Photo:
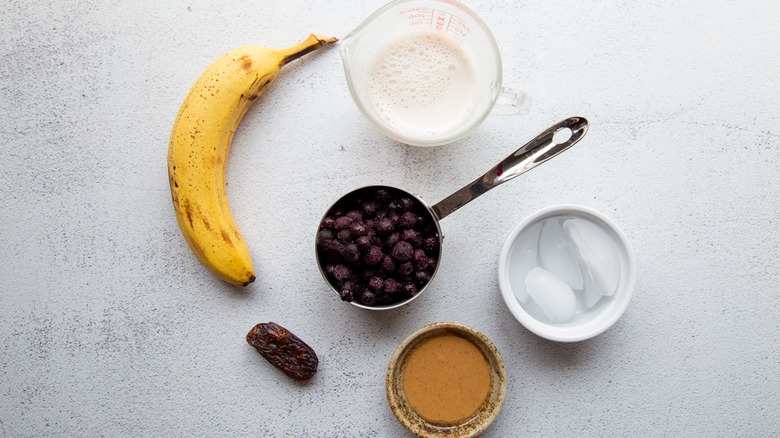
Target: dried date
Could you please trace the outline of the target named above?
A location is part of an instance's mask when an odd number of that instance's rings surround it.
[[[264,358],[291,378],[300,381],[306,381],[312,378],[317,371],[318,363],[317,355],[312,348],[291,332],[275,323],[270,322],[258,324],[250,330],[246,337],[247,342],[256,349]]]

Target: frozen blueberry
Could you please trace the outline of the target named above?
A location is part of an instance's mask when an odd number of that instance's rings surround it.
[[[335,226],[335,219],[331,217],[326,217],[322,220],[321,224],[321,228],[329,230],[334,228]]]
[[[345,281],[342,285],[339,294],[341,299],[345,301],[354,301],[354,292],[356,288],[355,283],[351,281]]]
[[[427,271],[419,270],[414,273],[415,282],[416,281],[418,285],[422,286],[426,284],[430,281],[431,277],[431,276]]]
[[[382,290],[384,286],[384,282],[383,279],[377,276],[373,276],[369,279],[368,284],[368,286],[370,290],[374,292],[378,292]]]
[[[418,291],[418,286],[413,283],[409,282],[405,282],[402,286],[401,289],[402,293],[407,297],[411,297],[415,295]]]
[[[350,231],[353,237],[365,236],[368,232],[368,228],[363,221],[355,221],[350,224]]]
[[[324,271],[326,274],[327,275],[333,277],[334,275],[334,270],[336,265],[332,264],[326,264],[324,267]]]
[[[333,275],[336,280],[340,282],[346,281],[352,277],[352,271],[346,266],[342,264],[334,265],[333,271]]]
[[[378,202],[373,200],[369,200],[369,201],[364,202],[362,206],[362,213],[366,216],[370,217],[375,215],[378,210],[379,210],[380,206]]]
[[[351,242],[352,240],[352,235],[350,231],[350,230],[345,228],[338,231],[337,236],[338,239],[343,242]]]
[[[383,257],[381,268],[388,272],[392,272],[396,270],[396,264],[392,257],[388,255],[387,255]]]
[[[362,292],[359,299],[360,303],[365,305],[368,306],[372,306],[376,304],[376,295],[372,292],[367,289],[363,291]]]
[[[342,288],[339,293],[340,298],[344,301],[346,301],[350,302],[354,300],[354,295],[353,290],[349,289],[344,289]]]
[[[361,212],[356,210],[352,210],[347,213],[346,214],[345,216],[350,218],[354,221],[362,221],[363,217]]]
[[[401,212],[406,212],[410,210],[415,206],[415,202],[412,198],[407,196],[402,196],[398,201],[398,210]]]
[[[415,249],[413,255],[412,260],[414,261],[415,265],[418,269],[423,270],[427,268],[429,259],[424,250],[420,249]]]
[[[404,263],[412,258],[414,249],[410,243],[406,241],[399,241],[393,246],[391,254],[393,258]]]
[[[364,260],[367,265],[375,265],[379,263],[384,259],[384,255],[380,247],[376,246],[370,246],[364,257]]]
[[[343,245],[342,243],[336,240],[324,240],[318,242],[317,245],[321,256],[332,261],[340,260],[342,247]]]
[[[342,248],[341,255],[344,260],[349,263],[354,263],[358,261],[360,257],[360,253],[357,244],[353,243],[349,243]]]
[[[402,276],[411,276],[414,271],[414,267],[412,262],[406,262],[398,265],[397,272]]]
[[[439,240],[437,236],[427,236],[422,241],[422,248],[429,253],[433,253],[439,250]]]
[[[394,232],[388,236],[385,242],[387,246],[392,248],[400,239],[401,241],[401,233],[399,232]]]
[[[393,232],[395,226],[392,221],[389,217],[384,217],[376,221],[376,232],[381,235],[385,235],[389,234]]]
[[[423,241],[422,237],[418,231],[413,229],[404,229],[401,235],[401,239],[405,241],[410,243],[413,247],[417,248],[421,246]]]
[[[383,291],[385,294],[392,295],[399,291],[399,285],[397,281],[391,278],[389,278],[384,280],[383,285]]]
[[[372,239],[368,236],[361,236],[354,240],[360,250],[364,251],[368,250],[372,243]]]
[[[407,228],[413,228],[417,224],[419,216],[411,211],[407,211],[402,214],[400,218],[400,226]]]
[[[334,223],[334,227],[338,230],[344,229],[348,227],[352,223],[353,219],[347,216],[341,216],[336,219]]]
[[[334,233],[329,229],[323,229],[318,232],[316,240],[319,243],[330,240],[333,240],[335,237]]]

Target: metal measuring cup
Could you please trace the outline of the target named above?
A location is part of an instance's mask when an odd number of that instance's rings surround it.
[[[587,131],[588,121],[582,117],[571,117],[553,125],[514,152],[483,175],[439,202],[431,206],[419,197],[404,190],[388,186],[372,186],[362,187],[345,194],[328,209],[319,224],[322,229],[322,222],[331,214],[335,207],[356,193],[367,189],[384,188],[402,193],[414,201],[416,209],[425,215],[424,220],[434,225],[435,235],[440,243],[444,240],[439,222],[444,218],[487,191],[528,171],[570,148],[582,138]],[[441,258],[437,256],[431,277],[413,296],[391,304],[368,306],[355,301],[350,302],[355,306],[371,310],[385,310],[392,309],[405,305],[420,296],[432,282],[441,264]],[[324,268],[320,253],[315,242],[315,252],[320,272],[331,289],[339,296],[339,290]],[[567,130],[570,134],[566,140],[559,142],[554,138],[559,132],[565,133]]]

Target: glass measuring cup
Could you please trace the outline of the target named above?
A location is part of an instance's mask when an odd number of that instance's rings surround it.
[[[347,83],[353,100],[369,121],[388,137],[400,142],[417,146],[435,146],[450,143],[469,134],[491,113],[516,114],[527,111],[530,102],[525,94],[502,86],[502,63],[497,43],[485,23],[470,9],[454,0],[395,0],[376,11],[342,40],[340,50]],[[450,55],[441,56],[442,49]],[[430,45],[431,51],[423,52]]]

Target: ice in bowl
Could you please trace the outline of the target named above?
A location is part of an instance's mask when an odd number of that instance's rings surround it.
[[[623,234],[609,219],[590,209],[578,206],[562,206],[542,210],[518,225],[507,240],[501,255],[499,270],[499,281],[505,301],[516,318],[534,332],[546,337],[548,331],[557,332],[550,338],[564,341],[584,339],[604,331],[620,317],[628,303],[635,279],[633,255]]]

